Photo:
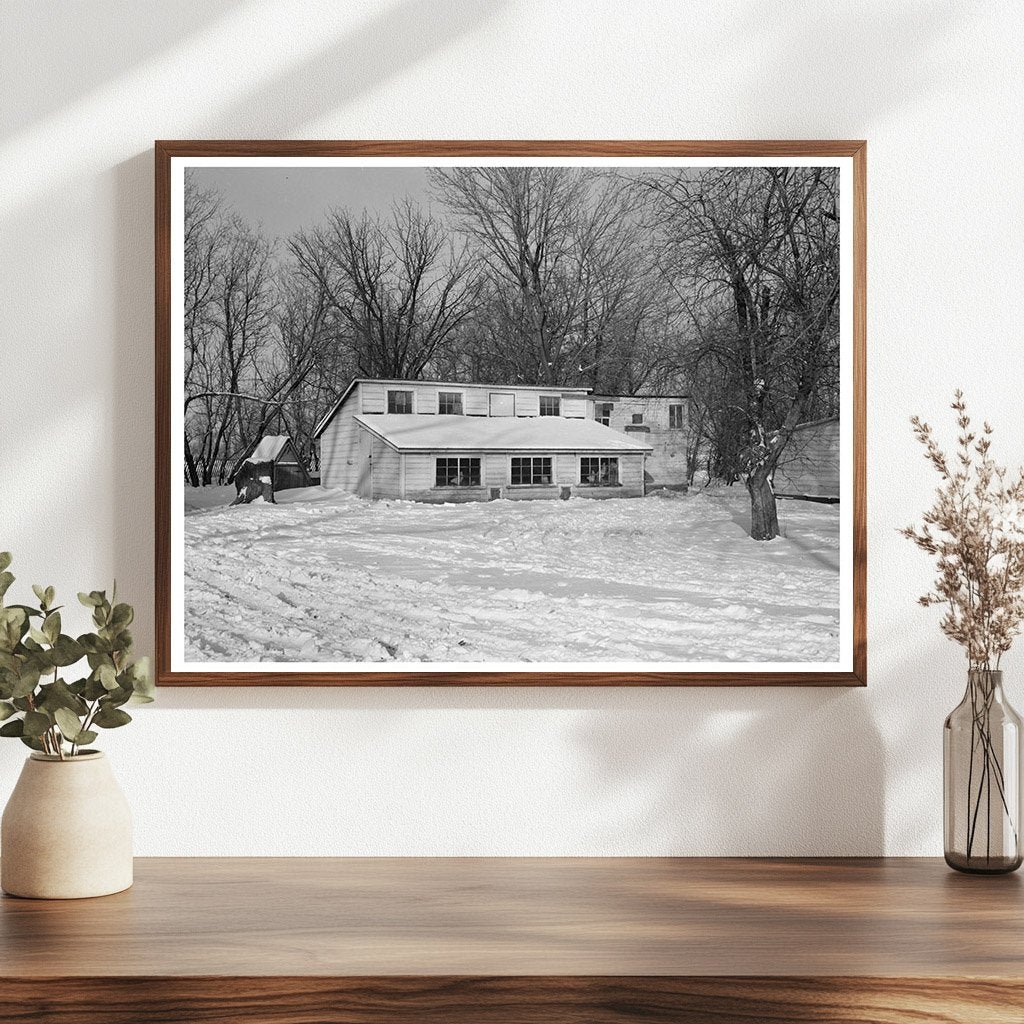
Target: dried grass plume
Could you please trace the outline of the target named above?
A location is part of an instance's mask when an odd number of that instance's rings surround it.
[[[930,426],[915,415],[911,421],[916,436],[941,479],[933,506],[923,514],[921,526],[908,526],[900,532],[928,554],[935,556],[938,574],[932,589],[918,599],[923,606],[942,605],[945,611],[940,624],[944,634],[964,646],[971,669],[994,670],[1020,630],[1024,616],[1024,469],[1007,483],[1007,469],[994,463],[990,455],[992,427],[986,422],[979,434],[974,430],[959,388],[951,405],[956,414],[959,433],[956,451],[949,456],[937,445]]]

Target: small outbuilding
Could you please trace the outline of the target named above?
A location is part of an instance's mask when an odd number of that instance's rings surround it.
[[[246,485],[254,481],[263,481],[269,483],[271,493],[292,488],[311,486],[312,481],[305,465],[299,457],[292,440],[289,435],[267,435],[254,443],[236,466],[232,479],[240,494]]]
[[[796,426],[775,470],[772,486],[777,496],[834,503],[840,500],[840,434],[838,416],[802,423]]]

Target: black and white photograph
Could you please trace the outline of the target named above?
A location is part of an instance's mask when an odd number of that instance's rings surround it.
[[[170,633],[172,670],[388,673],[446,671],[849,672],[853,656],[853,451],[851,161],[847,158],[374,158],[200,157],[172,160],[170,296]]]

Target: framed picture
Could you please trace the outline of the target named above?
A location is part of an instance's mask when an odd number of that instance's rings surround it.
[[[158,683],[166,685],[865,685],[865,144],[861,142],[185,142],[156,143],[156,490]]]

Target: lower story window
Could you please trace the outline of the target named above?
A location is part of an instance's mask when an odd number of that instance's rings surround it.
[[[552,457],[513,457],[511,461],[511,485],[540,485],[552,483]]]
[[[481,461],[479,457],[450,457],[436,459],[436,487],[464,487],[481,486]]]
[[[617,486],[619,482],[618,458],[600,457],[584,457],[580,459],[581,465],[580,481],[582,485],[599,486]]]

